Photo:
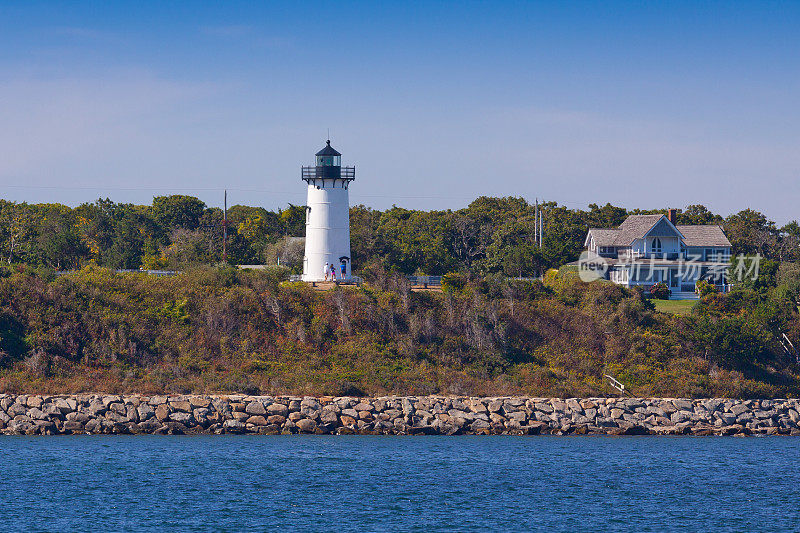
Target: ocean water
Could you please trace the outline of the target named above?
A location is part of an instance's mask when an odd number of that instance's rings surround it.
[[[71,437],[0,437],[0,531],[529,531],[800,531],[800,438],[587,437],[475,437],[241,436],[75,436]]]

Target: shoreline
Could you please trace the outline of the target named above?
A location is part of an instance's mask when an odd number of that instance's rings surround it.
[[[462,435],[765,435],[800,435],[800,399],[739,400],[719,398],[693,399],[671,398],[577,398],[398,396],[372,397],[205,395],[121,395],[99,394],[50,395],[0,394],[0,433],[8,435],[112,434],[259,434]]]

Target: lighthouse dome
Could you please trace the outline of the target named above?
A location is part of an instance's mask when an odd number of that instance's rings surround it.
[[[321,150],[314,155],[319,156],[341,156],[342,154],[338,152],[338,151],[331,147],[330,140],[326,140],[326,146]]]

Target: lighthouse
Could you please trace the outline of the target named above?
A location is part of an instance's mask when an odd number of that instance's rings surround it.
[[[316,166],[301,166],[301,178],[307,185],[305,254],[303,264],[303,281],[320,281],[331,279],[330,266],[336,267],[336,280],[351,280],[349,213],[349,185],[355,178],[355,167],[341,167],[341,154],[331,146],[329,139],[325,147],[316,154]]]

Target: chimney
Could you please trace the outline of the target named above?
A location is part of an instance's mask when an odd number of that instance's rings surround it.
[[[673,225],[677,225],[677,210],[673,208],[668,208],[670,209],[667,209],[666,215],[668,219]]]

